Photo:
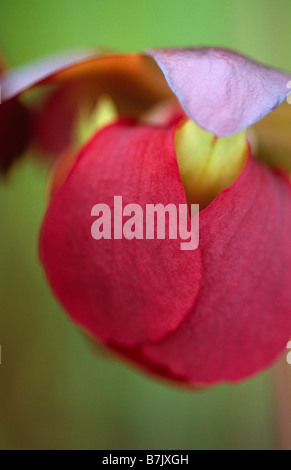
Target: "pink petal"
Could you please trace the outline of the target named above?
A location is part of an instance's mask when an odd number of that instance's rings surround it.
[[[55,54],[48,56],[42,60],[36,60],[24,66],[11,70],[6,71],[1,78],[2,100],[6,101],[43,82],[59,72],[73,67],[91,60],[99,56],[97,51],[78,51]]]
[[[34,142],[39,149],[55,153],[64,150],[71,141],[72,128],[79,108],[93,109],[100,95],[109,95],[114,102],[121,116],[138,116],[159,102],[173,96],[160,70],[152,59],[139,54],[125,54],[105,55],[97,51],[76,51],[49,56],[13,70],[5,71],[0,78],[3,102],[8,101],[35,87],[51,84],[59,85],[56,91],[54,87],[46,100],[36,103],[35,110]]]
[[[159,49],[148,51],[149,55],[153,57],[163,72],[168,84],[179,100],[186,113],[199,125],[219,136],[232,134],[253,124],[261,119],[284,101],[291,90],[287,88],[287,84],[291,79],[291,75],[286,73],[263,65],[232,51],[210,48],[194,49]]]
[[[175,154],[173,142],[174,127],[165,129],[140,126],[124,122],[106,128],[97,134],[83,149],[69,176],[57,192],[49,207],[42,229],[41,240],[41,258],[51,285],[55,293],[75,321],[92,334],[106,341],[110,341],[123,346],[134,346],[142,342],[157,341],[178,326],[191,308],[199,290],[201,274],[199,249],[192,251],[180,251],[180,240],[125,240],[94,240],[90,233],[92,224],[91,209],[97,203],[107,204],[113,209],[113,196],[123,196],[123,205],[130,203],[140,204],[145,210],[145,204],[186,203]]]
[[[291,255],[290,244],[291,222],[291,189],[289,180],[283,176],[272,172],[259,162],[250,159],[244,171],[232,186],[221,193],[200,215],[200,243],[203,273],[200,290],[193,309],[175,332],[171,333],[157,344],[145,345],[142,350],[146,361],[153,362],[156,366],[168,369],[170,375],[184,377],[185,382],[196,384],[211,384],[223,381],[235,381],[248,377],[273,363],[284,350],[291,335]]]

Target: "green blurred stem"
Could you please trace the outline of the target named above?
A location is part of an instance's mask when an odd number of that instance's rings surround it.
[[[286,356],[285,354],[280,361],[275,367],[273,373],[274,380],[275,406],[276,415],[275,416],[277,432],[277,450],[291,450],[291,365],[287,363]]]

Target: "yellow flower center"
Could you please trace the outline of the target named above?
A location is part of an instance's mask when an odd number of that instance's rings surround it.
[[[191,120],[186,120],[177,130],[175,136],[175,146],[178,164],[188,204],[199,204],[202,211],[222,190],[230,186],[240,174],[244,167],[248,152],[248,148],[245,136],[245,130],[230,136],[221,138],[217,138],[210,132],[204,130],[199,127]]]

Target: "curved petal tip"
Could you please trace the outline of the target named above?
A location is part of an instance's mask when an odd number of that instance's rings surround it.
[[[2,92],[2,101],[7,101],[15,97],[30,88],[44,81],[49,77],[63,70],[95,58],[101,54],[97,51],[87,50],[78,50],[74,51],[56,53],[45,57],[43,60],[35,60],[23,67],[24,66],[3,73],[0,81]]]
[[[187,49],[162,49],[150,50],[145,52],[154,59],[163,72],[168,84],[179,100],[186,113],[199,125],[219,136],[231,135],[253,124],[280,105],[287,97],[290,92],[288,85],[291,79],[291,75],[287,73],[265,66],[233,51],[214,48],[191,48]]]

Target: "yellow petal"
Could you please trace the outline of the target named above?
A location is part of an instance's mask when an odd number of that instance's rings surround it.
[[[288,102],[284,102],[274,111],[268,115],[261,121],[260,121],[250,128],[251,144],[253,140],[252,153],[259,159],[274,167],[281,168],[291,172],[291,106]]]
[[[183,183],[188,204],[200,204],[200,210],[204,208],[224,189],[231,185],[239,175],[243,169],[247,158],[248,149],[244,130],[238,133],[233,135],[221,138],[217,138],[210,132],[204,130],[199,127],[191,120],[186,120],[177,130],[175,136],[175,146],[181,178]]]
[[[74,138],[75,146],[78,148],[82,146],[96,131],[109,124],[115,121],[118,117],[118,113],[115,106],[113,101],[108,96],[104,95],[99,98],[96,106],[94,110],[90,111],[87,109],[82,109],[79,114],[77,119],[77,123],[73,134]]]

